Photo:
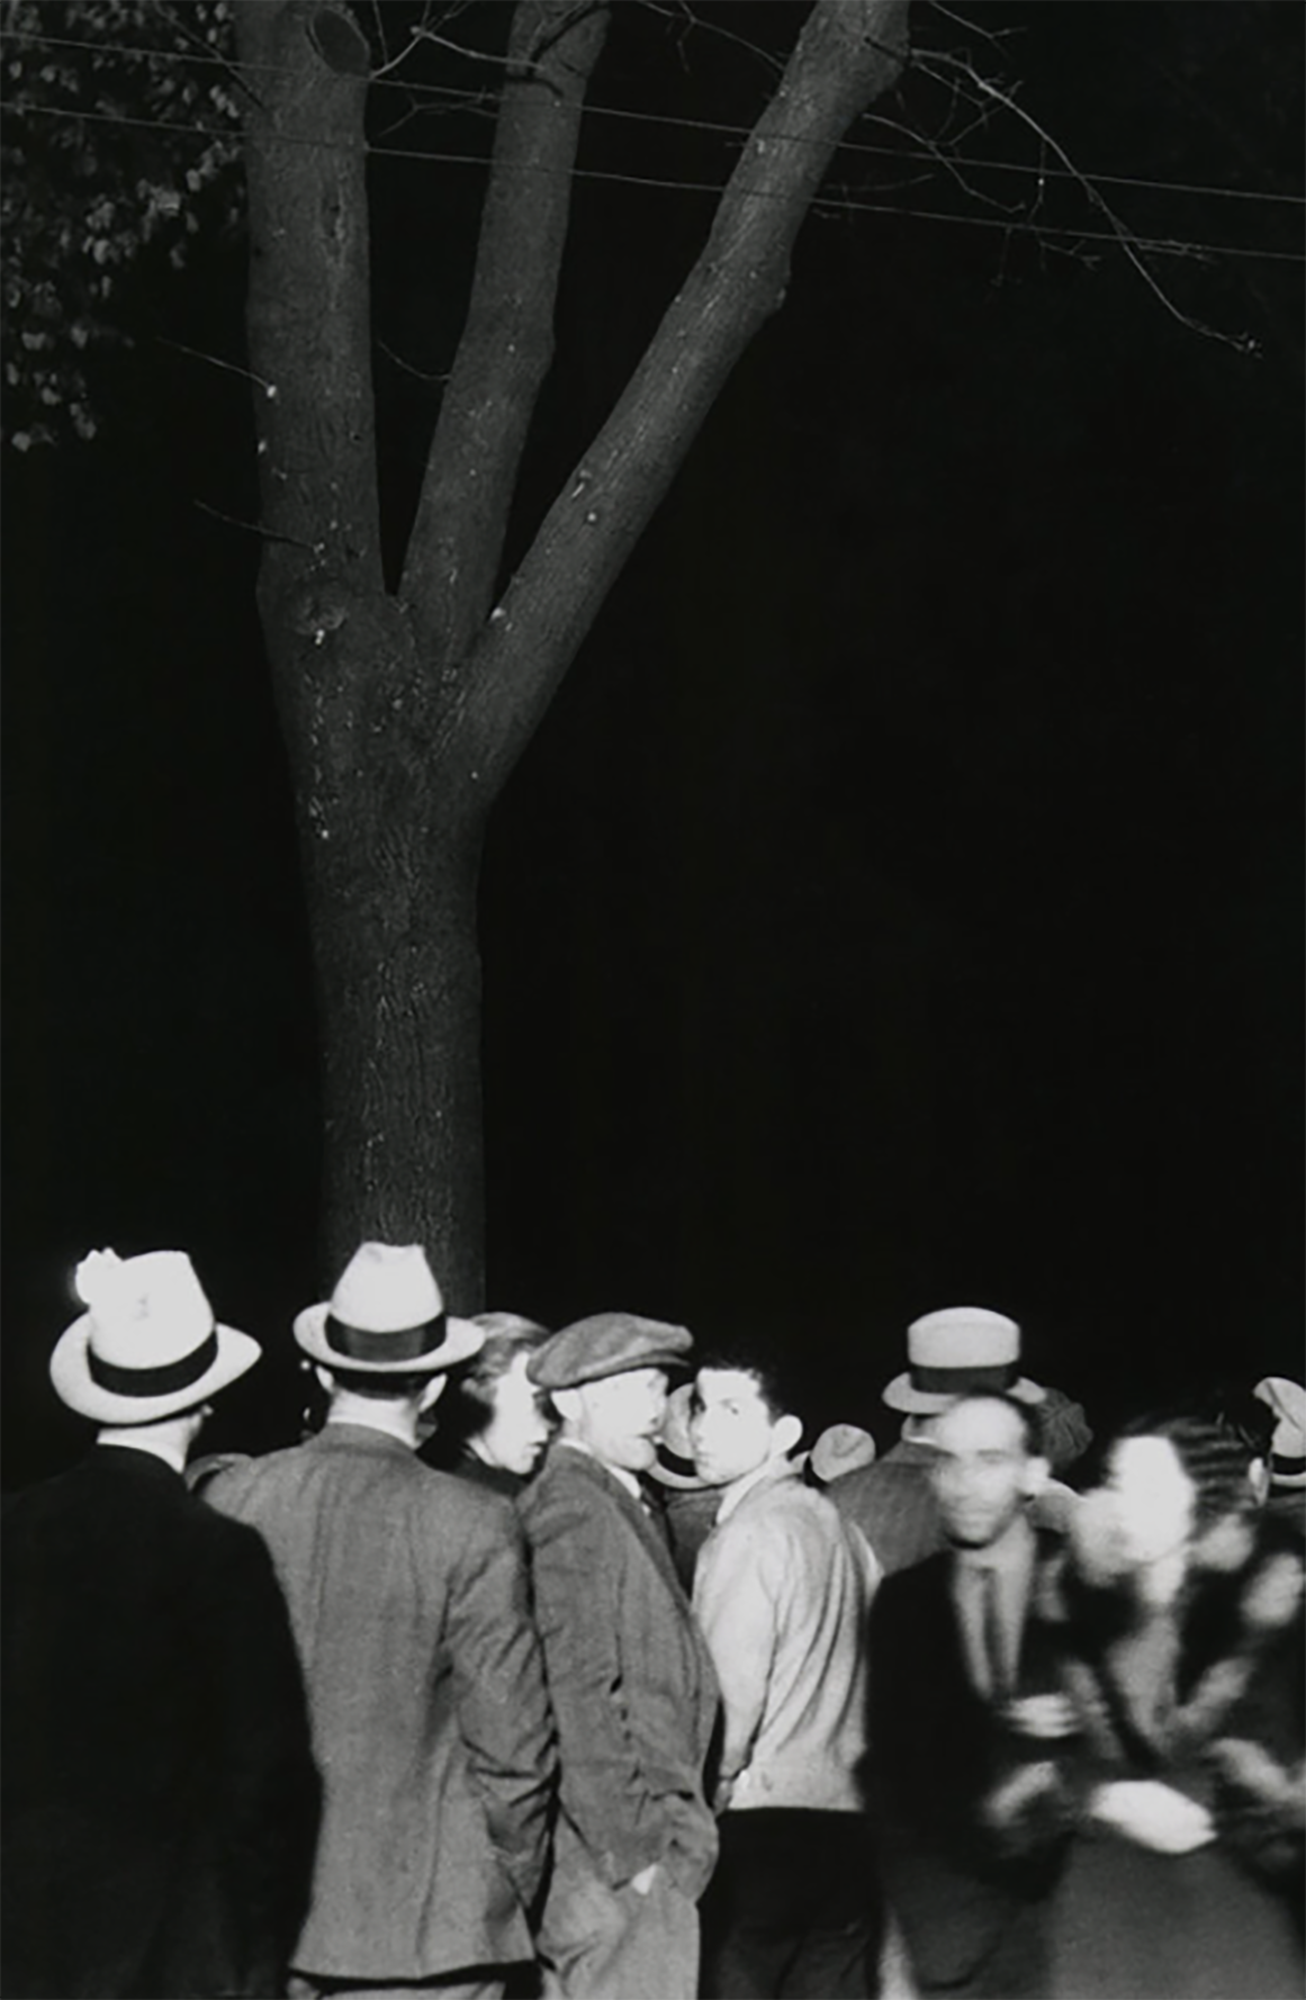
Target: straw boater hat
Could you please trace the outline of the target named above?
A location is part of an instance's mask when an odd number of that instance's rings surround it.
[[[1015,1322],[998,1313],[978,1307],[958,1307],[936,1311],[914,1321],[907,1329],[908,1370],[894,1378],[883,1392],[882,1401],[893,1409],[915,1414],[937,1414],[959,1395],[988,1392],[1009,1395],[1025,1403],[1040,1403],[1046,1396],[1043,1388],[1019,1374],[1020,1328]]]
[[[302,1310],[294,1320],[294,1338],[303,1351],[323,1366],[353,1373],[385,1374],[419,1374],[444,1370],[478,1353],[486,1337],[481,1327],[446,1314],[439,1288],[420,1245],[396,1246],[366,1241],[355,1253],[338,1282],[331,1299]]]
[[[1273,1410],[1278,1421],[1271,1440],[1270,1475],[1272,1488],[1279,1491],[1289,1491],[1306,1488],[1306,1387],[1288,1378],[1267,1377],[1257,1384],[1253,1394]]]
[[[107,1426],[153,1423],[197,1406],[245,1373],[261,1356],[259,1344],[246,1334],[218,1323],[186,1253],[178,1251],[157,1251],[123,1259],[110,1249],[91,1252],[76,1268],[75,1288],[88,1309],[61,1335],[48,1364],[52,1383],[61,1400],[77,1413]]]

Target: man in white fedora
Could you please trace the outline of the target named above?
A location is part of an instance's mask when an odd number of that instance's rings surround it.
[[[912,1322],[907,1329],[907,1368],[892,1379],[881,1394],[884,1405],[904,1415],[899,1442],[874,1462],[830,1481],[826,1495],[864,1534],[886,1576],[924,1559],[946,1545],[943,1526],[930,1477],[935,1458],[930,1442],[934,1419],[960,1395],[987,1392],[1003,1393],[1032,1406],[1043,1402],[1046,1391],[1020,1373],[1021,1333],[1016,1321],[982,1307],[966,1306],[936,1310]]]
[[[1272,1412],[1274,1422],[1268,1465],[1268,1491],[1265,1502],[1268,1513],[1293,1524],[1300,1530],[1306,1527],[1306,1387],[1290,1378],[1267,1376],[1257,1383],[1252,1394]]]
[[[257,1995],[282,1993],[289,1954],[307,1903],[319,1794],[301,1678],[286,1611],[265,1546],[253,1531],[214,1515],[186,1490],[182,1469],[214,1397],[260,1358],[256,1341],[216,1320],[187,1255],[171,1250],[124,1258],[102,1249],[79,1264],[75,1284],[86,1309],[58,1340],[49,1369],[60,1400],[97,1426],[96,1446],[78,1466],[9,1500],[3,1519],[3,1910],[0,1986],[15,1997]]]
[[[422,1464],[416,1449],[451,1367],[479,1351],[482,1329],[448,1315],[422,1248],[367,1242],[353,1256],[329,1301],[309,1307],[294,1320],[294,1339],[315,1365],[330,1401],[324,1428],[305,1442],[219,1473],[204,1490],[209,1504],[260,1529],[285,1589],[306,1680],[325,1798],[311,1906],[293,1955],[292,1994],[496,1996],[503,1992],[505,1966],[533,1957],[528,1917],[542,1882],[556,1756],[539,1647],[529,1613],[524,1546],[509,1500]]]

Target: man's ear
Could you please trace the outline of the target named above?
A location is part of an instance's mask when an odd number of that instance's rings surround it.
[[[419,1413],[428,1411],[438,1402],[447,1384],[448,1379],[447,1374],[440,1372],[432,1375],[423,1389],[418,1404]]]
[[[565,1422],[575,1422],[579,1417],[582,1406],[582,1399],[578,1389],[574,1387],[559,1389],[552,1392],[553,1405],[559,1416]]]
[[[796,1414],[785,1414],[778,1419],[772,1428],[770,1456],[773,1460],[789,1455],[796,1447],[803,1435],[803,1422]]]
[[[321,1364],[313,1364],[312,1371],[319,1385],[328,1396],[334,1392],[335,1385],[334,1378],[330,1370]]]
[[[1251,1488],[1255,1504],[1259,1506],[1263,1505],[1268,1497],[1270,1489],[1270,1473],[1268,1463],[1264,1457],[1258,1456],[1249,1464],[1247,1477]]]
[[[1041,1455],[1031,1455],[1027,1462],[1024,1486],[1026,1497],[1031,1498],[1037,1497],[1047,1485],[1051,1476],[1050,1460]]]

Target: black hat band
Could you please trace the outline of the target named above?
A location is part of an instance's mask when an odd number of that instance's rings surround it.
[[[987,1391],[1001,1393],[1012,1388],[1019,1379],[1019,1363],[1014,1362],[995,1366],[938,1368],[912,1365],[909,1372],[912,1387],[920,1392],[953,1395]]]
[[[198,1347],[174,1362],[146,1368],[131,1368],[107,1361],[88,1346],[87,1363],[90,1378],[100,1387],[113,1393],[129,1397],[152,1398],[186,1388],[201,1378],[218,1358],[217,1332],[215,1328]]]
[[[355,1328],[328,1313],[325,1323],[326,1344],[340,1358],[363,1362],[396,1362],[421,1360],[438,1348],[446,1336],[446,1315],[442,1312],[435,1318],[415,1327],[379,1332]]]
[[[1296,1477],[1306,1474],[1306,1457],[1286,1457],[1276,1453],[1271,1453],[1271,1472],[1274,1477]]]

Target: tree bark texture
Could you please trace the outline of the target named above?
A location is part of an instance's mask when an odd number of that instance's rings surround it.
[[[532,413],[552,355],[553,319],[585,89],[607,32],[609,9],[586,0],[521,0],[515,11],[467,321],[444,398],[398,592],[387,594],[382,576],[372,387],[364,121],[368,50],[346,0],[237,0],[238,49],[250,96],[246,124],[251,256],[248,313],[265,541],[258,593],[275,694],[290,758],[313,942],[324,1099],[324,1254],[329,1282],[362,1237],[424,1242],[451,1308],[470,1313],[484,1301],[476,883],[486,815],[739,354],[783,298],[792,244],[833,149],[852,119],[897,79],[905,53],[906,0],[816,0],[776,94],[742,152],[701,255],[607,423],[571,475],[506,589],[500,576],[504,535]]]

